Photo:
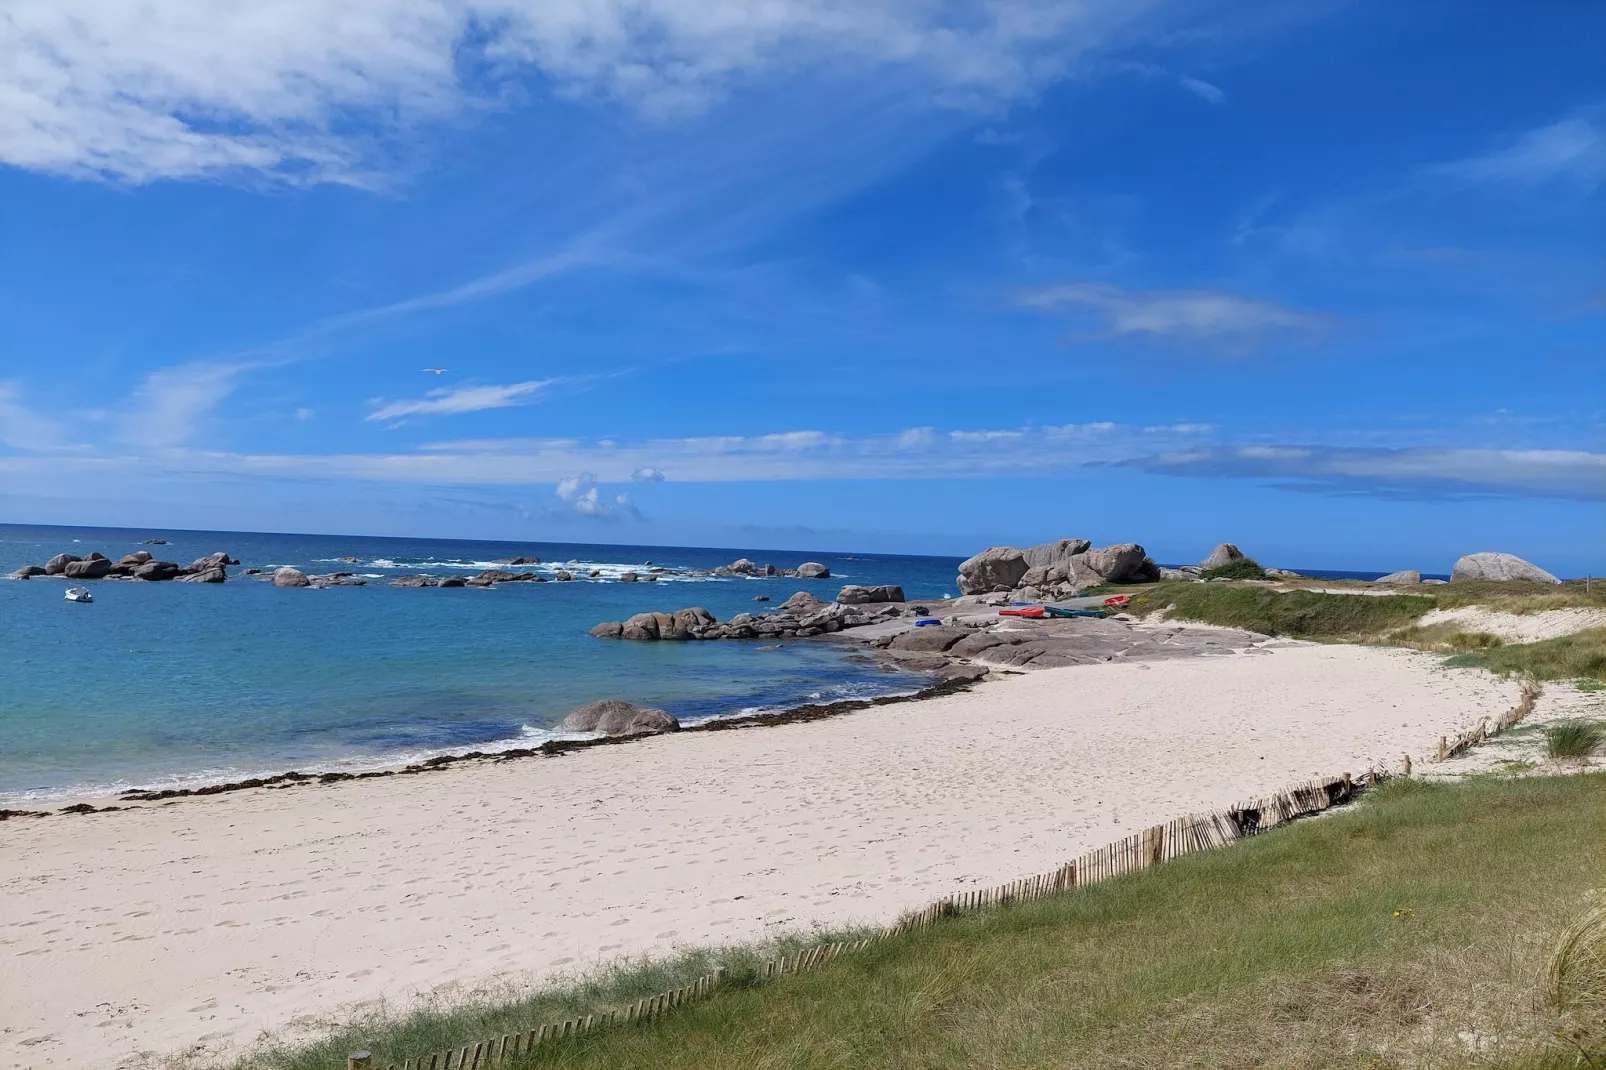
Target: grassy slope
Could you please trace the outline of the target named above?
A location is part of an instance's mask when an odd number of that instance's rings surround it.
[[[1134,611],[1145,613],[1173,606],[1172,617],[1297,638],[1397,644],[1454,654],[1451,665],[1485,667],[1497,673],[1527,675],[1540,679],[1598,678],[1606,674],[1606,629],[1593,629],[1541,642],[1505,645],[1492,635],[1463,632],[1458,625],[1443,624],[1422,628],[1415,623],[1430,610],[1475,605],[1517,614],[1572,607],[1606,608],[1606,584],[1599,584],[1587,595],[1582,584],[1555,586],[1483,583],[1430,586],[1409,594],[1382,597],[1322,593],[1304,589],[1282,592],[1254,584],[1164,583],[1142,591],[1134,600]]]
[[[1572,1066],[1575,1058],[1550,1039],[1561,1021],[1535,1004],[1536,979],[1555,931],[1606,883],[1606,775],[1442,785],[1399,780],[1353,809],[1049,901],[955,919],[804,974],[760,987],[735,987],[651,1026],[598,1034],[544,1050],[540,1066],[672,1070],[849,1068],[1309,1067]],[[1457,1030],[1504,1037],[1497,1050],[1474,1057]],[[381,1062],[405,1054],[378,1031],[367,1036]]]

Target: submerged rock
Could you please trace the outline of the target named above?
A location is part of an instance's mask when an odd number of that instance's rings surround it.
[[[678,720],[662,709],[641,706],[621,700],[602,700],[584,705],[570,713],[556,728],[561,732],[599,732],[609,736],[617,736],[671,732],[681,728]]]
[[[1495,581],[1499,582],[1520,581],[1550,584],[1560,584],[1561,580],[1547,571],[1515,555],[1496,552],[1479,552],[1463,556],[1454,563],[1451,576],[1452,581]]]

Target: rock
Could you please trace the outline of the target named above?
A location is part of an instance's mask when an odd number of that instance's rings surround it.
[[[593,627],[589,633],[592,637],[605,638],[620,638],[623,630],[623,624],[619,622],[603,622]]]
[[[357,564],[361,563],[361,557],[347,555],[339,557],[337,560],[344,563]]]
[[[152,560],[153,555],[145,551],[139,551],[124,556],[117,561],[114,567],[130,571]]]
[[[1452,581],[1494,581],[1498,582],[1521,581],[1550,584],[1557,584],[1561,582],[1556,576],[1521,558],[1510,554],[1494,552],[1478,552],[1461,557],[1453,565],[1451,577]]]
[[[297,569],[287,566],[277,569],[273,574],[273,583],[275,587],[288,588],[296,588],[309,587],[311,582],[307,575]]]
[[[948,653],[962,657],[971,657],[987,649],[1004,644],[1006,640],[990,632],[977,631],[970,633],[946,649]],[[932,627],[918,630],[933,630]]]
[[[1402,570],[1385,575],[1372,582],[1382,584],[1418,584],[1422,582],[1420,570]]]
[[[1198,567],[1202,570],[1206,570],[1224,567],[1236,561],[1243,560],[1245,556],[1234,543],[1223,543],[1216,546],[1204,560],[1200,562]]]
[[[585,705],[570,713],[556,728],[561,732],[598,732],[610,736],[663,733],[679,730],[679,721],[662,709],[645,707],[619,700],[603,700]]]
[[[465,587],[467,584],[466,578],[460,577],[447,577],[441,579],[436,586],[443,588],[456,588]]]
[[[100,554],[92,554],[87,558],[70,562],[63,567],[62,576],[73,579],[102,579],[112,571],[112,562]]]
[[[641,613],[628,618],[621,626],[621,638],[635,640],[658,640],[658,622],[655,614],[649,613]]]
[[[758,595],[753,598],[753,601],[758,602],[768,602],[772,599],[767,595]]]
[[[1421,581],[1422,585],[1443,585],[1448,583],[1449,581],[1444,579],[1428,578]]]
[[[143,545],[168,545],[168,540],[161,538],[154,538],[152,539],[142,540],[140,544]]]
[[[1017,587],[1029,566],[1022,551],[1011,547],[991,547],[968,559],[959,566],[958,585],[962,594],[979,594],[1002,590],[1006,591]]]
[[[526,574],[513,572],[505,570],[490,569],[481,571],[474,579],[488,583],[503,582],[515,582],[525,578]]]
[[[1295,579],[1302,578],[1301,574],[1291,570],[1276,568],[1263,569],[1267,577],[1277,579]]]
[[[45,573],[51,575],[62,575],[67,565],[82,560],[78,555],[63,553],[50,558],[44,567]]]
[[[1158,578],[1158,569],[1147,557],[1143,547],[1137,544],[1125,543],[1089,551],[1081,557],[1088,568],[1108,583],[1141,582],[1148,577]]]
[[[944,683],[975,683],[986,677],[989,672],[988,667],[977,665],[951,665],[939,670],[936,674],[937,681]]]
[[[830,577],[830,571],[828,567],[818,562],[805,562],[796,569],[797,578],[810,579],[824,579]]]
[[[724,576],[733,575],[750,576],[762,574],[764,570],[754,562],[744,557],[733,562],[729,565],[716,567],[713,571],[715,575],[720,575]]]
[[[937,653],[946,651],[951,647],[972,635],[971,630],[963,627],[948,625],[933,626],[913,628],[894,637],[889,649]]]
[[[554,579],[561,582],[566,582],[573,581],[575,578],[573,574],[567,570],[560,570],[555,574]]]
[[[436,587],[438,582],[434,577],[419,575],[404,575],[394,579],[387,585],[391,587],[413,588]],[[277,573],[275,582],[277,583]]]
[[[227,577],[225,570],[220,567],[197,572],[189,572],[177,578],[180,582],[195,583],[222,583],[226,581]]]
[[[643,582],[656,582],[659,576],[655,573],[649,573],[641,578]]]
[[[48,573],[44,567],[35,565],[26,565],[19,568],[9,575],[14,579],[28,579],[34,576],[47,575]]]
[[[787,612],[801,615],[816,612],[821,606],[826,605],[812,593],[805,591],[800,591],[795,593],[777,607],[778,612]]]
[[[1082,539],[1064,539],[1053,542],[1035,545],[1022,552],[1028,568],[1042,568],[1046,574],[1058,568],[1063,568],[1070,558],[1085,553],[1091,546],[1090,540]]]
[[[261,570],[253,567],[244,570],[242,575],[257,575],[261,574]]]
[[[630,583],[634,583],[638,581],[638,574],[632,571],[621,574],[618,578],[618,582]]]
[[[1196,572],[1188,572],[1178,569],[1166,568],[1162,567],[1159,570],[1161,580],[1186,581],[1194,581],[1200,578]]]
[[[134,569],[132,574],[136,579],[154,582],[172,580],[179,574],[179,566],[173,562],[157,560],[152,560]]]
[[[198,573],[223,568],[230,565],[237,565],[241,562],[225,553],[215,553],[205,557],[194,560],[184,571],[192,573]]]
[[[542,563],[538,557],[517,556],[500,559],[494,559],[492,563],[503,565],[538,565]]]
[[[866,586],[854,585],[845,585],[839,592],[836,601],[844,605],[856,605],[870,603],[905,602],[904,592],[900,586],[892,585]]]

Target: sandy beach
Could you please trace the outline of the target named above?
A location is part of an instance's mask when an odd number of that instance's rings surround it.
[[[1243,653],[1161,662],[1073,666],[1011,676],[966,692],[803,724],[658,738],[554,758],[457,766],[433,774],[185,799],[114,813],[11,820],[0,825],[0,1068],[125,1067],[179,1051],[225,1052],[304,1017],[379,998],[401,1003],[431,989],[512,974],[547,975],[618,955],[753,938],[816,924],[887,920],[940,894],[1045,870],[1118,835],[1191,810],[1218,807],[1296,779],[1430,755],[1439,737],[1509,708],[1518,686],[1411,651],[1273,642]]]

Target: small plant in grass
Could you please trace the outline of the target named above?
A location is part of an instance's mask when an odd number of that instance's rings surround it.
[[[1205,579],[1257,580],[1267,578],[1264,568],[1251,558],[1244,557],[1219,567],[1205,570],[1199,574]]]
[[[1597,680],[1584,678],[1577,681],[1576,685],[1578,690],[1584,692],[1598,692],[1606,689],[1606,683]]]
[[[1583,719],[1573,718],[1555,722],[1545,728],[1547,752],[1550,757],[1564,759],[1585,759],[1595,754],[1606,741],[1606,724]]]

